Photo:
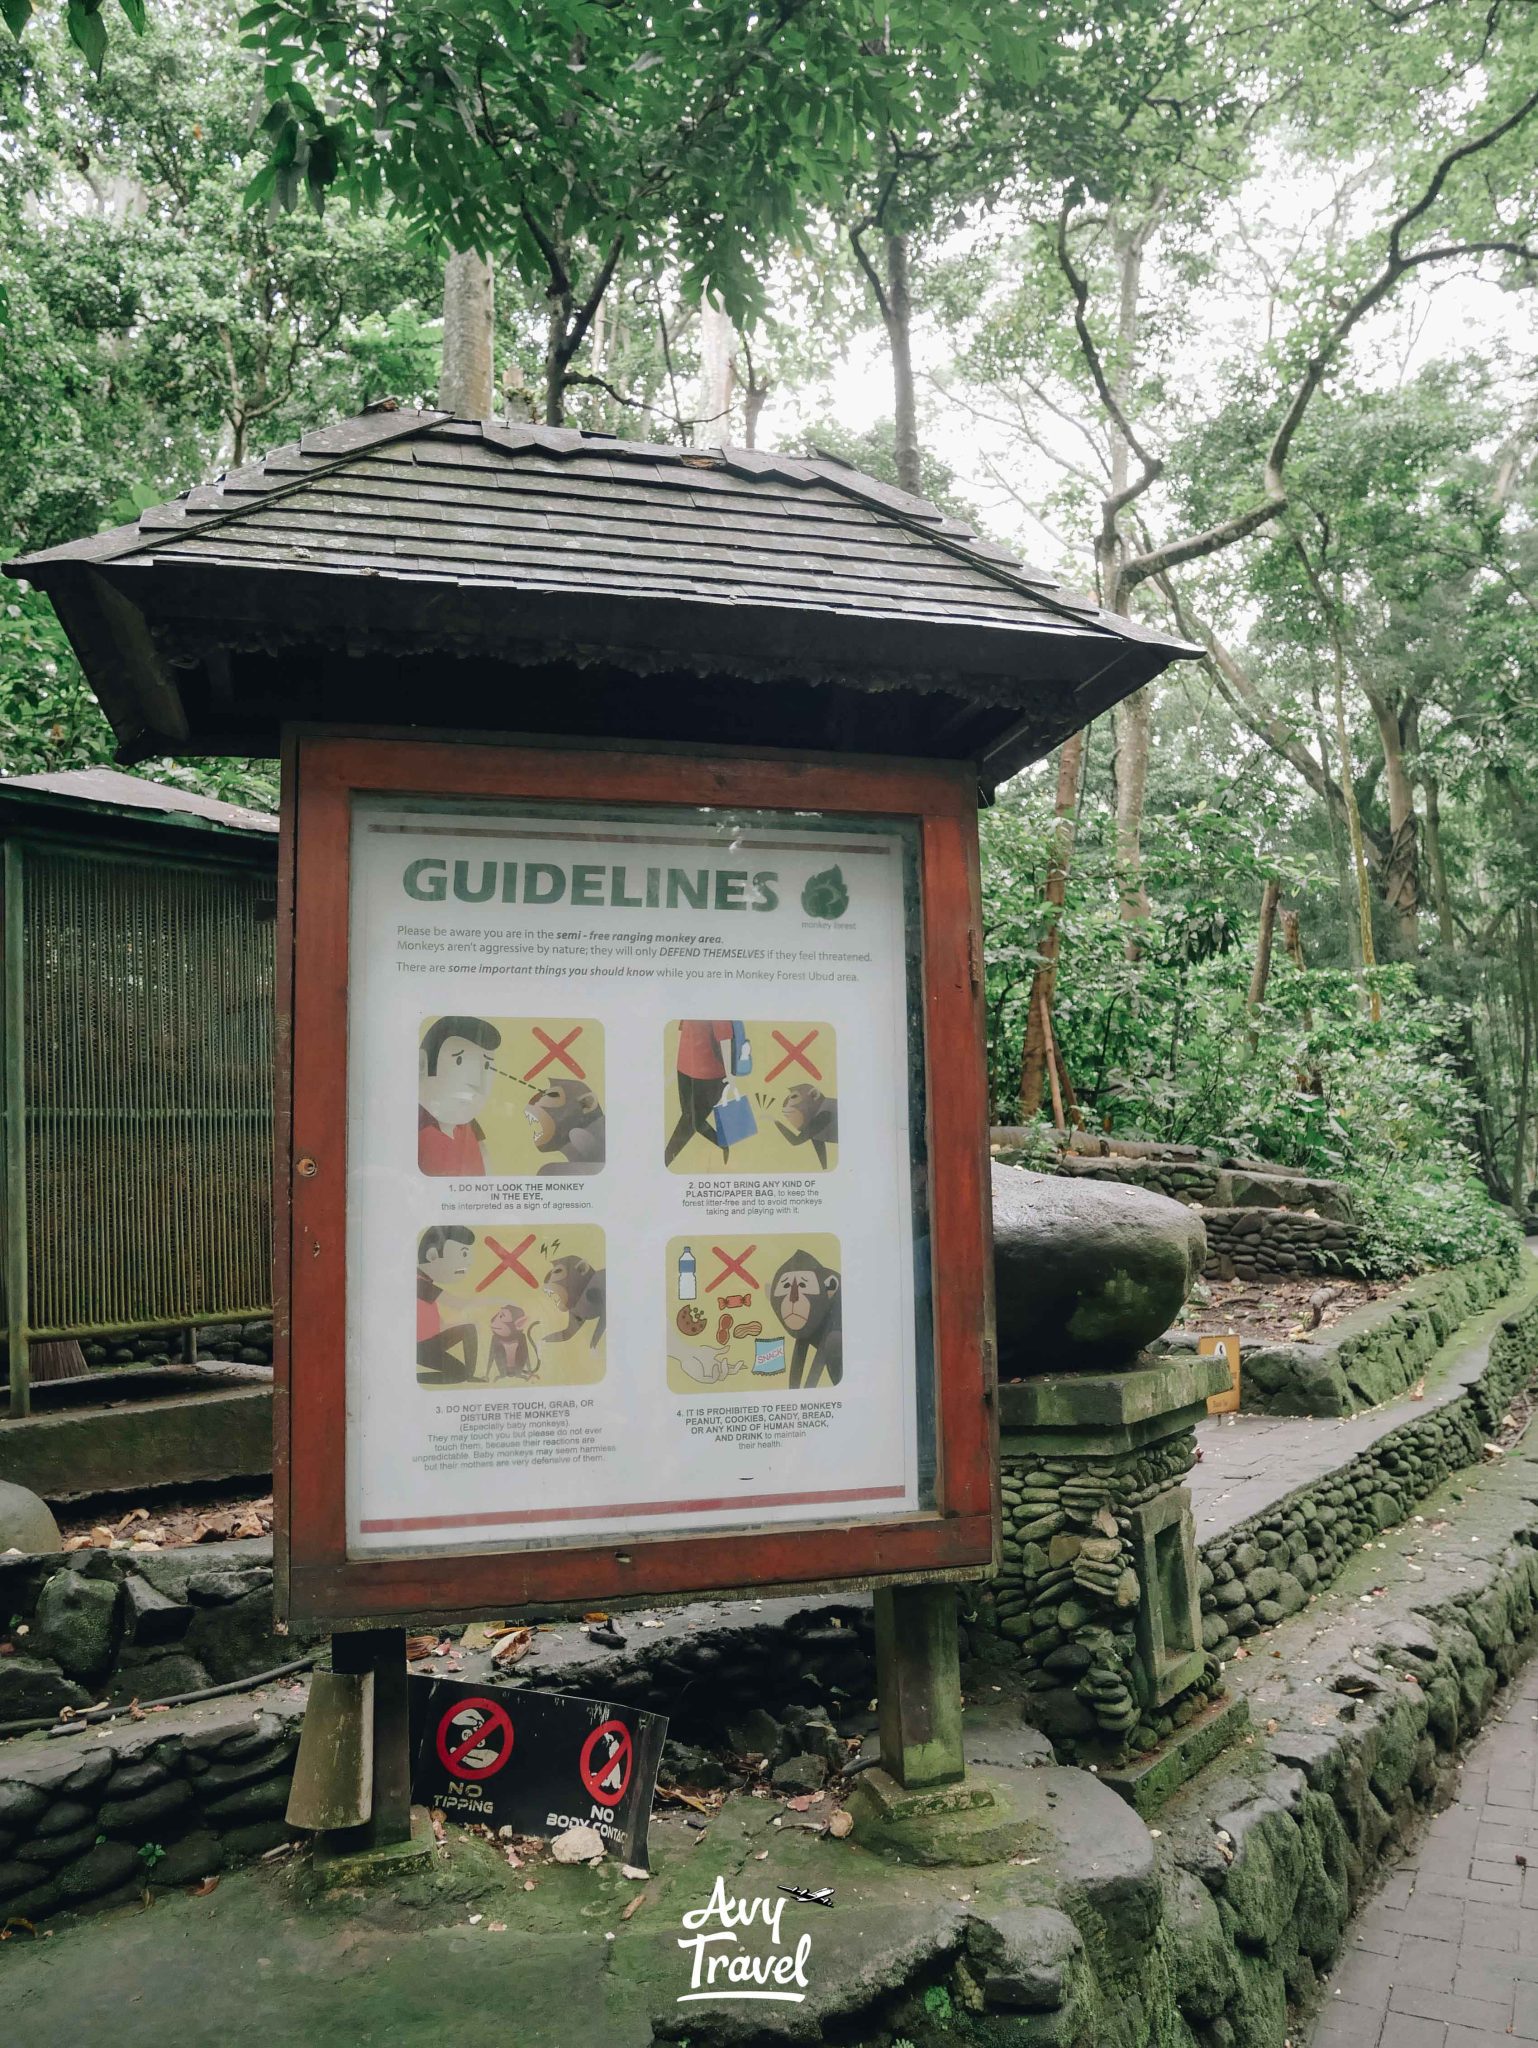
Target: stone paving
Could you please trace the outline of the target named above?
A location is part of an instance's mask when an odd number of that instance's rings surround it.
[[[1463,1770],[1458,1800],[1430,1823],[1418,1847],[1353,1921],[1344,1957],[1327,1985],[1309,2048],[1509,2048],[1512,2041],[1538,2041],[1538,1662],[1535,1658],[1511,1689],[1500,1714],[1474,1744]]]

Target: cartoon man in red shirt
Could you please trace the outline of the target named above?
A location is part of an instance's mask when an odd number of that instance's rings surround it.
[[[677,1084],[681,1116],[666,1146],[664,1164],[670,1166],[694,1136],[703,1136],[722,1153],[723,1164],[729,1157],[729,1149],[720,1139],[710,1119],[732,1073],[733,1029],[731,1021],[684,1020],[680,1021],[677,1057]]]
[[[464,1016],[445,1016],[434,1021],[423,1036],[419,1056],[419,1168],[424,1174],[461,1177],[484,1176],[487,1170],[482,1147],[485,1134],[476,1119],[490,1095],[494,1074],[492,1056],[501,1045],[501,1033],[485,1020]]]
[[[452,1289],[469,1274],[476,1243],[476,1233],[464,1225],[429,1226],[418,1240],[416,1297],[417,1375],[419,1382],[430,1384],[465,1381],[475,1377],[479,1335],[472,1321],[444,1327],[444,1307],[461,1314],[469,1303]]]

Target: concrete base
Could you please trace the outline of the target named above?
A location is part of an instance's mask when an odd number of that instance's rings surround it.
[[[1100,1767],[1099,1778],[1144,1817],[1156,1811],[1222,1749],[1242,1735],[1249,1724],[1249,1708],[1243,1696],[1231,1695],[1214,1701],[1153,1750],[1124,1765]]]
[[[205,1391],[139,1399],[120,1407],[60,1407],[19,1419],[0,1419],[0,1463],[8,1479],[51,1501],[128,1489],[262,1476],[271,1472],[273,1393],[270,1385],[214,1386]],[[154,1381],[153,1372],[134,1373],[135,1394]],[[184,1384],[187,1374],[160,1369]],[[117,1390],[120,1398],[131,1391],[126,1384]]]
[[[977,1866],[1003,1861],[1023,1851],[1041,1849],[1053,1838],[1045,1803],[1029,1793],[1031,1773],[985,1781],[971,1775],[952,1785],[908,1791],[878,1767],[862,1773],[847,1801],[856,1823],[856,1835],[862,1847],[916,1864]]]
[[[425,1808],[412,1808],[412,1839],[372,1849],[330,1848],[326,1836],[316,1836],[312,1854],[314,1872],[328,1891],[386,1881],[432,1863],[437,1847],[430,1816]]]

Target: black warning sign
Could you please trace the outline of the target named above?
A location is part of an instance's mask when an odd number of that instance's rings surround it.
[[[553,1837],[573,1826],[592,1826],[618,1860],[647,1868],[647,1831],[667,1717],[569,1695],[412,1676],[410,1683],[414,1800],[456,1819]]]

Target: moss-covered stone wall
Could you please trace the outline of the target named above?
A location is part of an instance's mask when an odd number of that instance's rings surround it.
[[[1215,1654],[1296,1612],[1315,1589],[1331,1583],[1351,1556],[1384,1529],[1404,1520],[1424,1497],[1456,1471],[1478,1463],[1512,1401],[1538,1373],[1538,1298],[1504,1321],[1491,1338],[1486,1368],[1464,1393],[1387,1434],[1342,1467],[1203,1547],[1200,1580],[1204,1646]]]
[[[1248,1411],[1286,1415],[1347,1415],[1406,1393],[1436,1353],[1464,1323],[1516,1288],[1522,1257],[1514,1248],[1505,1250],[1421,1277],[1393,1296],[1352,1313],[1311,1341],[1242,1347],[1242,1406]]]

